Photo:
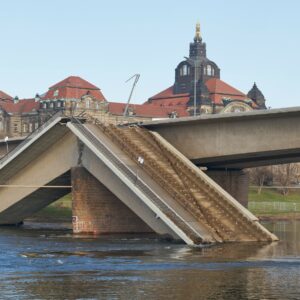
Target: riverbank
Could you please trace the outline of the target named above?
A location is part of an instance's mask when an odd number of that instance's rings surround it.
[[[300,203],[300,189],[291,189],[288,194],[289,195],[284,195],[279,192],[278,190],[274,189],[267,187],[269,188],[263,188],[260,194],[257,192],[257,188],[249,188],[248,199],[249,202],[287,202]]]
[[[298,189],[290,190],[288,195],[282,195],[278,190],[274,189],[267,188],[262,190],[260,194],[257,193],[257,189],[251,188],[249,189],[248,200],[249,198],[248,206],[249,210],[254,214],[261,220],[300,220],[300,190]]]
[[[291,190],[289,194],[285,196],[281,194],[275,189],[263,189],[259,195],[256,189],[250,187],[248,196],[249,198],[249,210],[261,220],[300,220],[300,190]],[[28,223],[57,223],[72,224],[72,203],[71,194],[69,194],[35,214],[31,217],[25,220]]]
[[[296,220],[300,220],[300,213],[286,213],[270,214],[264,213],[266,214],[254,214],[260,219],[258,220],[265,221],[281,221]]]
[[[71,224],[72,222],[72,203],[71,194],[68,194],[59,200],[51,204],[45,208],[35,214],[29,218],[28,218],[24,221],[30,224],[31,223],[62,223]]]

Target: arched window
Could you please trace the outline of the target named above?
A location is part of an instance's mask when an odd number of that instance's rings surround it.
[[[208,65],[206,66],[206,71],[205,69],[204,67],[204,74],[209,76],[213,76],[215,75],[215,71],[213,67],[214,66]],[[205,70],[206,72],[205,74]]]
[[[208,76],[212,76],[212,69],[211,65],[207,65],[207,74]]]
[[[180,76],[185,76],[189,75],[190,71],[190,70],[189,66],[185,64],[185,65],[182,66],[180,70]]]
[[[23,124],[23,132],[27,132],[27,124]]]

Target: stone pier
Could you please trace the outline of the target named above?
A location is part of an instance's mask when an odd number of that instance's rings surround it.
[[[71,170],[72,180],[72,203],[73,229],[74,233],[104,234],[119,233],[145,233],[152,232],[151,228],[149,227],[124,204],[112,193],[83,167],[76,167]]]
[[[214,180],[218,184],[223,188],[232,196],[244,206],[247,207],[248,205],[248,197],[249,179],[248,175],[245,171],[241,170],[209,170],[205,173]]]

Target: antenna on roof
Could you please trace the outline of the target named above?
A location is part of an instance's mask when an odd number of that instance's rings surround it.
[[[138,81],[140,77],[140,74],[136,74],[134,75],[127,80],[126,83],[132,79],[135,78],[128,100],[124,111],[123,117],[125,117],[127,114],[129,106],[133,93],[133,92]]]

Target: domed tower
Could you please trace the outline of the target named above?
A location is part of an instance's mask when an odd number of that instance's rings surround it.
[[[206,55],[206,44],[202,40],[200,28],[200,24],[197,22],[194,40],[191,44],[190,42],[189,56],[185,61],[180,62],[175,70],[175,82],[173,88],[173,94],[180,94],[187,93],[191,94],[190,101],[192,104],[194,101],[194,92],[196,91],[197,105],[210,102],[208,89],[206,88],[205,83],[208,79],[213,78],[220,78],[220,70],[216,63],[208,59]],[[196,81],[196,90],[195,88],[195,80]]]
[[[175,70],[175,76],[174,93],[177,94],[186,93],[190,92],[193,88],[194,81],[196,77],[197,83],[201,78],[204,82],[211,78],[220,78],[220,70],[215,62],[208,59],[206,55],[206,43],[202,42],[202,39],[199,22],[196,26],[196,31],[194,39],[194,42],[190,43],[189,57],[184,61],[180,62]]]
[[[254,102],[258,105],[259,109],[266,109],[266,107],[265,102],[266,102],[265,98],[263,94],[258,88],[255,82],[251,90],[248,92],[247,97],[254,101]]]

